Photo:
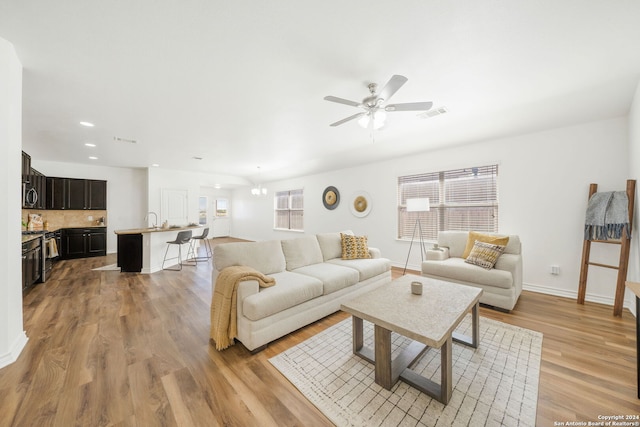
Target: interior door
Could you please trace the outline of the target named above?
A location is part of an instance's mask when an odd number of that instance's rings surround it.
[[[168,221],[169,225],[181,225],[183,226],[188,224],[188,191],[185,189],[163,189],[161,199],[161,217],[162,221]]]

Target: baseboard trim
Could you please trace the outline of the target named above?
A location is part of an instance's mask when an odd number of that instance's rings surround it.
[[[13,344],[7,353],[0,355],[0,369],[11,364],[16,361],[27,342],[28,338],[25,331],[24,331],[15,339]]]
[[[575,299],[577,300],[577,291],[572,291],[531,284],[529,283],[523,283],[523,290],[539,293],[568,298]],[[606,297],[601,295],[593,294],[587,292],[585,296],[585,301],[597,303],[613,307],[614,303],[614,297]],[[627,309],[635,316],[635,301],[624,299],[623,307]]]

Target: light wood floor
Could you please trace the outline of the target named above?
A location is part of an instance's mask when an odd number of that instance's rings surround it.
[[[65,261],[56,264],[51,280],[34,288],[24,297],[24,324],[29,340],[18,361],[0,370],[0,426],[216,426],[326,426],[332,424],[270,365],[269,358],[347,317],[345,313],[336,313],[271,344],[262,352],[253,356],[239,344],[219,353],[208,344],[211,289],[211,265],[206,263],[177,272],[164,271],[148,275],[91,270],[117,261],[113,254],[106,257]],[[516,308],[509,315],[481,307],[481,315],[542,332],[544,336],[536,425],[553,426],[555,421],[598,421],[598,415],[640,415],[640,401],[636,396],[635,319],[626,309],[622,318],[612,317],[612,307],[588,303],[582,307],[572,300],[524,291]]]

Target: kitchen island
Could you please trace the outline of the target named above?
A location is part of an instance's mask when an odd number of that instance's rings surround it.
[[[195,225],[164,228],[157,227],[134,229],[116,230],[115,233],[118,237],[117,248],[117,264],[120,268],[122,272],[136,272],[145,274],[149,274],[162,270],[162,265],[165,254],[167,250],[167,242],[175,240],[178,232],[185,230],[193,230],[195,235],[202,234],[196,231],[203,226]],[[178,246],[172,244],[166,257],[170,258],[177,257],[178,253]],[[182,261],[185,262],[187,258],[188,246],[186,243],[182,248]],[[177,259],[173,259],[174,265],[177,263]]]

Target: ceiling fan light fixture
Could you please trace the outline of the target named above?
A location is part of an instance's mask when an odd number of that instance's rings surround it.
[[[376,128],[376,126],[380,127],[384,125],[387,116],[385,111],[383,110],[378,110],[374,112],[373,113],[374,128]]]
[[[252,195],[257,197],[262,196],[266,196],[268,190],[259,183],[258,184],[253,186],[250,191]],[[257,167],[258,171],[259,176],[260,174],[260,166]]]
[[[251,190],[251,194],[254,196],[265,196],[267,193],[267,189],[258,184],[258,185],[253,187]]]
[[[370,95],[363,99],[361,103],[346,99],[333,96],[325,96],[324,100],[364,109],[364,111],[350,116],[336,122],[329,124],[332,128],[357,119],[358,124],[363,128],[371,128],[375,130],[382,128],[385,124],[386,116],[386,112],[426,111],[431,109],[433,102],[416,102],[393,104],[386,104],[393,95],[406,83],[408,79],[401,75],[393,75],[379,93],[377,90],[377,85],[373,83],[368,84]]]
[[[367,113],[363,115],[358,120],[358,124],[363,128],[368,128],[370,121],[370,113]]]

